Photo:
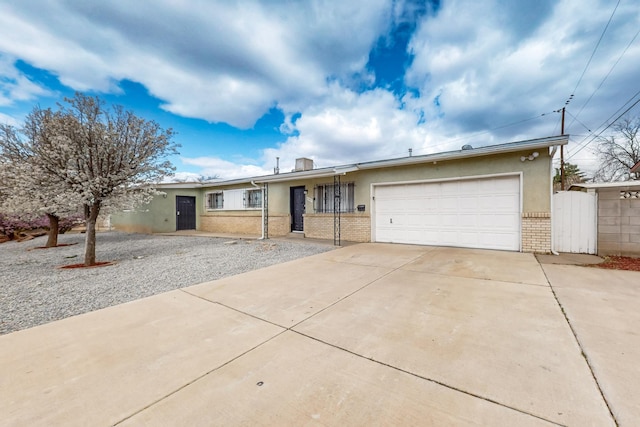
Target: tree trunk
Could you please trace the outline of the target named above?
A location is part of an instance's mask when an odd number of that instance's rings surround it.
[[[59,221],[59,217],[55,215],[47,213],[48,221],[49,219],[49,224],[48,237],[46,245],[47,248],[56,247],[58,242]]]
[[[99,214],[101,205],[99,201],[95,201],[90,207],[88,216],[86,220],[85,252],[85,256],[84,265],[88,267],[96,265],[96,226],[97,218]]]

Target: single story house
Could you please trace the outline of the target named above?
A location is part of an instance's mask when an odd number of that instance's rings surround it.
[[[207,232],[257,235],[265,238],[301,233],[306,237],[357,242],[385,242],[478,248],[549,253],[552,247],[552,159],[558,147],[567,144],[569,136],[563,135],[476,148],[466,145],[460,150],[367,162],[324,168],[314,168],[312,159],[298,159],[292,172],[230,180],[195,183],[162,184],[158,188],[163,194],[154,198],[150,204],[134,211],[112,216],[112,225],[118,230],[152,233],[191,229]]]
[[[596,235],[597,253],[602,256],[611,255],[640,256],[640,180],[632,181],[605,183],[587,183],[573,184],[568,191],[580,191],[595,194],[595,201],[596,205],[594,222],[596,227]]]

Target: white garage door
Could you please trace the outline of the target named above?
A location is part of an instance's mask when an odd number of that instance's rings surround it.
[[[375,241],[386,242],[507,250],[520,250],[520,189],[519,176],[505,176],[479,179],[407,184],[379,185],[374,187],[375,221]]]

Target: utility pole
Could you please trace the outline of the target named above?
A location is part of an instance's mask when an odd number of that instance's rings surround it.
[[[564,163],[564,145],[561,145],[560,150],[560,176],[561,184],[560,188],[563,192],[565,189],[565,173],[564,168],[565,170]],[[564,135],[565,121],[565,107],[563,107],[561,111],[562,112],[561,125],[561,135]]]

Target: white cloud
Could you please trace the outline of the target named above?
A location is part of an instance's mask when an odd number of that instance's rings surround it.
[[[275,163],[275,158],[279,157],[284,168],[293,167],[295,158],[306,157],[314,159],[316,166],[323,167],[388,157],[400,157],[408,154],[408,149],[412,148],[417,151],[423,148],[428,139],[425,127],[415,126],[419,118],[414,112],[400,108],[400,103],[390,92],[380,89],[372,90],[359,94],[335,84],[329,88],[330,95],[321,103],[310,107],[293,123],[288,125],[289,130],[298,132],[277,148],[265,150],[264,159],[267,164]]]
[[[0,124],[5,124],[17,127],[20,125],[19,121],[14,118],[14,117],[1,113],[0,114]]]
[[[242,128],[249,128],[272,106],[282,103],[295,111],[314,103],[315,98],[323,96],[327,77],[347,78],[364,67],[370,49],[384,26],[391,6],[384,0],[366,1],[366,8],[356,2],[333,1],[325,2],[304,2],[294,5],[287,2],[270,2],[266,5],[256,1],[221,2],[196,2],[188,9],[180,2],[167,1],[146,1],[75,2],[69,3],[46,2],[35,6],[27,2],[0,5],[0,29],[20,37],[0,37],[0,51],[18,55],[33,65],[56,73],[62,83],[78,90],[117,91],[114,82],[127,79],[143,83],[151,94],[165,101],[164,108],[176,114],[230,124]]]
[[[15,67],[15,58],[0,53],[0,106],[8,106],[17,101],[24,101],[33,100],[39,96],[48,95],[50,91],[36,84],[31,81]]]
[[[173,176],[167,177],[162,181],[166,183],[177,182],[196,182],[200,180],[203,176],[199,173],[187,172],[176,172]]]
[[[545,136],[560,133],[560,114],[548,114],[536,120],[522,121],[563,107],[566,99],[571,95],[613,9],[611,2],[592,0],[586,1],[568,0],[547,5],[533,12],[504,6],[506,2],[492,1],[453,0],[442,4],[442,8],[436,17],[426,18],[412,39],[411,46],[415,59],[406,76],[409,85],[419,88],[422,96],[412,101],[413,108],[424,108],[429,123],[439,122],[438,128],[442,133],[437,139],[459,138],[478,132],[478,144],[505,142]],[[640,59],[640,46],[629,50],[603,87],[575,121],[567,115],[565,132],[575,134],[567,151],[577,151],[576,143],[585,140],[579,135],[588,133],[583,123],[593,131],[639,87],[622,89],[632,83],[631,73]],[[576,116],[636,32],[640,11],[629,4],[621,4],[568,109]],[[594,157],[584,150],[579,153],[587,169],[593,167]],[[524,18],[536,23],[523,30],[521,26]],[[483,132],[497,127],[502,128],[489,132]]]
[[[180,157],[181,160],[184,165],[193,166],[200,168],[199,174],[206,177],[214,177],[227,180],[267,175],[274,171],[254,165],[233,163],[229,161],[214,157],[200,157],[194,158]]]
[[[443,1],[438,12],[424,16],[409,46],[415,57],[404,79],[415,91],[399,99],[385,89],[354,90],[358,82],[366,86],[375,80],[366,65],[372,47],[402,15],[403,2],[386,0],[285,2],[233,1],[193,1],[188,9],[179,1],[113,1],[105,2],[8,2],[0,5],[0,53],[0,75],[0,105],[39,96],[42,89],[26,79],[14,68],[13,59],[18,58],[58,75],[61,82],[77,90],[117,91],[117,83],[124,78],[139,82],[164,103],[163,108],[178,115],[249,128],[271,107],[281,108],[286,117],[282,144],[266,149],[256,163],[211,157],[183,158],[184,165],[201,169],[201,175],[216,175],[230,179],[271,173],[278,155],[282,171],[292,168],[296,157],[311,157],[321,166],[406,155],[410,147],[416,154],[459,148],[462,144],[483,145],[546,136],[559,132],[559,114],[551,114],[532,120],[526,120],[562,107],[573,90],[614,6],[606,0],[577,0],[525,2],[458,0]],[[640,45],[637,40],[577,120],[567,117],[567,132],[580,135],[593,131],[637,90],[637,65],[640,60]],[[622,2],[569,108],[576,116],[636,32],[640,11],[633,2]],[[567,150],[572,154],[583,137],[578,135]],[[576,158],[593,159],[586,148]]]

